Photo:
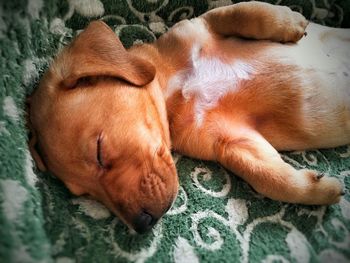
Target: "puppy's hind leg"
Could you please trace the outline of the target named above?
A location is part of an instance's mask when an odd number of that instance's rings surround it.
[[[231,170],[246,181],[258,192],[272,199],[292,203],[296,203],[314,205],[323,205],[337,203],[343,193],[341,183],[335,178],[325,177],[317,172],[312,170],[297,170],[282,160],[279,154],[260,134],[253,130],[247,129],[244,133],[237,136],[233,135],[223,135],[219,137],[214,146],[214,150],[218,161],[227,168]]]

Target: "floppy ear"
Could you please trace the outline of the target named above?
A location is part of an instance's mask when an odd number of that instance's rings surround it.
[[[145,60],[127,52],[120,41],[112,30],[102,21],[95,21],[90,23],[88,27],[74,40],[64,53],[63,63],[65,67],[61,72],[63,72],[63,86],[67,88],[72,88],[77,84],[78,80],[86,77],[107,76],[119,78],[136,86],[144,86],[153,80],[155,75],[155,68],[152,64]]]

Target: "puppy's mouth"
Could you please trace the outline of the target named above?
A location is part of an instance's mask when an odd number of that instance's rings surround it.
[[[112,205],[111,209],[116,216],[126,225],[138,233],[143,234],[149,232],[157,223],[172,207],[176,201],[177,193],[178,192],[171,194],[171,198],[166,198],[158,201],[158,198],[153,198],[153,196],[148,193],[147,194],[148,199],[137,196],[131,192],[126,195],[130,195],[130,199],[135,197],[135,201],[122,202],[122,205],[118,205],[111,199],[111,195],[107,194],[110,200]]]

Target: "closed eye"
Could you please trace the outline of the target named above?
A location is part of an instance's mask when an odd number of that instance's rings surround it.
[[[102,168],[104,168],[103,158],[102,151],[102,136],[100,133],[97,139],[97,159],[98,165]]]

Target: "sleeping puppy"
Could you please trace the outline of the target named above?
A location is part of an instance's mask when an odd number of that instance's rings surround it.
[[[130,227],[141,233],[150,229],[171,206],[178,192],[178,180],[174,163],[170,152],[171,148],[187,156],[218,162],[245,180],[258,192],[272,199],[293,203],[320,205],[337,203],[342,195],[342,185],[334,178],[326,177],[314,170],[297,170],[281,159],[278,150],[298,150],[333,147],[350,143],[350,30],[330,28],[309,23],[303,16],[285,7],[256,2],[246,2],[212,10],[197,18],[180,22],[154,43],[135,46],[126,51],[113,31],[101,21],[93,22],[67,47],[55,59],[42,79],[39,87],[30,98],[30,126],[33,136],[30,143],[32,155],[41,171],[47,169],[60,178],[74,195],[88,194],[103,203]]]

